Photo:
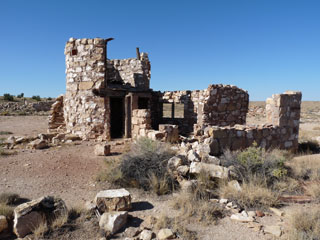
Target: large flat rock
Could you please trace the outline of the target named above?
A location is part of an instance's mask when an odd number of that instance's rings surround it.
[[[95,200],[96,205],[100,212],[105,213],[103,212],[116,211],[126,211],[131,209],[132,208],[131,201],[131,196],[129,192],[125,189],[121,188],[123,189],[119,189],[107,190],[101,191],[96,195]]]

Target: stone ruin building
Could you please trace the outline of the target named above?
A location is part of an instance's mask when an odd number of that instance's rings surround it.
[[[246,117],[248,110],[249,96],[247,92],[235,86],[218,84],[210,85],[206,90],[184,91],[170,91],[162,92],[150,90],[151,66],[147,53],[140,53],[138,49],[136,58],[120,59],[107,59],[107,42],[111,39],[76,39],[70,38],[65,47],[66,71],[66,94],[58,97],[52,108],[52,113],[49,120],[49,132],[65,132],[75,134],[84,139],[95,139],[107,141],[118,138],[135,138],[142,136],[174,142],[178,140],[178,134],[185,136],[192,134],[210,145],[211,154],[216,155],[226,148],[233,150],[244,148],[249,146],[254,142],[265,148],[278,147],[285,149],[296,149],[298,145],[299,122],[300,116],[301,92],[288,92],[274,95],[266,100],[267,123],[260,126],[246,126]]]

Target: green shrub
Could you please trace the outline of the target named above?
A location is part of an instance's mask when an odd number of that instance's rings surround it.
[[[0,203],[0,215],[2,215],[8,218],[8,219],[13,218],[13,212],[14,208],[10,206]]]
[[[33,99],[37,101],[41,101],[41,99],[39,95],[36,95],[32,96],[32,100]]]
[[[24,93],[20,93],[22,94],[18,94],[17,97],[18,98],[23,98],[24,97]]]
[[[170,149],[168,145],[163,143],[146,138],[141,138],[131,145],[131,150],[124,154],[116,161],[115,159],[107,161],[108,168],[99,174],[96,179],[99,181],[107,181],[117,185],[120,185],[124,187],[135,187],[153,191],[160,195],[172,191],[176,185],[174,178],[167,169],[167,163],[170,158],[174,156],[174,152]]]
[[[11,205],[15,204],[15,202],[21,197],[18,194],[6,192],[5,193],[1,193],[0,196],[0,204]]]
[[[51,101],[53,99],[50,97],[48,97],[47,100]]]
[[[3,95],[4,99],[4,100],[9,101],[14,101],[14,96],[8,93],[6,93]]]
[[[233,165],[236,172],[241,178],[244,181],[249,181],[253,177],[257,177],[262,179],[266,179],[268,183],[272,183],[274,179],[279,179],[284,177],[288,174],[288,170],[285,164],[289,157],[288,153],[284,151],[276,150],[267,151],[263,148],[257,147],[257,143],[243,151],[239,151],[235,152],[226,151],[222,157],[222,164],[228,167],[229,166]]]

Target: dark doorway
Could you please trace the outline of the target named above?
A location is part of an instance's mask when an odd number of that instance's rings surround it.
[[[111,134],[111,138],[122,138],[124,133],[124,103],[123,98],[117,97],[111,97],[110,100],[110,110]]]
[[[149,107],[148,108],[149,104],[149,98],[139,97],[138,100],[138,109],[148,109]]]

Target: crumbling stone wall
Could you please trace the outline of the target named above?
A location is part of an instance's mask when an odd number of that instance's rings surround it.
[[[192,133],[192,131],[196,132],[204,129],[207,125],[224,126],[233,126],[236,124],[245,124],[246,120],[246,115],[248,110],[249,96],[247,92],[235,86],[218,84],[216,85],[210,85],[206,90],[184,91],[167,91],[163,93],[158,93],[158,101],[163,103],[184,104],[184,117],[175,117],[175,105],[173,105],[173,112],[171,118],[165,118],[159,113],[156,115],[161,115],[161,119],[159,123],[179,125],[179,131],[184,134]]]
[[[84,138],[96,138],[103,134],[107,135],[108,133],[104,130],[108,128],[108,99],[99,97],[93,93],[95,89],[100,89],[105,88],[106,62],[106,44],[104,39],[97,38],[93,39],[75,39],[71,38],[67,43],[65,48],[66,64],[66,92],[64,106],[64,119],[65,117],[67,131],[78,135]]]
[[[146,137],[148,133],[148,129],[149,131],[151,128],[151,121],[150,110],[146,109],[136,109],[132,111],[132,138],[138,138],[139,136]]]
[[[64,97],[65,96],[61,95],[60,96],[56,98],[56,100],[52,105],[51,110],[51,114],[49,115],[48,124],[49,125],[48,130],[49,133],[60,132],[61,130],[61,132],[65,130],[64,108]]]
[[[227,126],[229,127],[208,126],[205,130],[202,139],[204,143],[210,146],[211,155],[220,155],[225,149],[236,150],[247,148],[256,142],[258,146],[268,149],[271,148],[277,148],[291,150],[296,150],[298,147],[299,119],[300,119],[301,92],[286,92],[283,94],[277,94],[267,99],[266,111],[267,113],[267,119],[268,123],[263,125],[255,126],[236,125],[233,127]]]
[[[140,53],[140,59],[133,58],[125,59],[120,59],[122,60],[117,59],[107,60],[107,78],[108,84],[117,84],[126,85],[137,88],[142,89],[149,89],[150,85],[151,71],[151,65],[147,53]]]

